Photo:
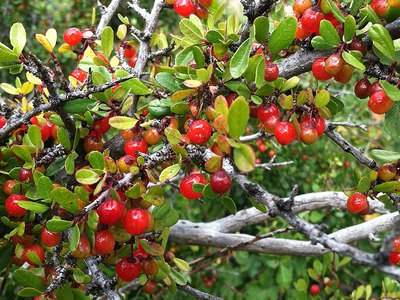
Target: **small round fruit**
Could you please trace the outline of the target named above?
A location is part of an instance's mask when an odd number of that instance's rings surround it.
[[[174,4],[174,8],[175,12],[183,17],[188,17],[192,14],[194,13],[195,7],[192,1],[190,0],[175,0]]]
[[[117,162],[117,163],[119,170],[123,173],[129,173],[131,168],[132,167],[136,165],[136,160],[138,159],[134,156],[129,155],[125,155],[125,156],[120,157]]]
[[[378,82],[380,81],[377,81],[371,84],[370,85],[368,89],[369,95],[375,94],[374,93],[379,91],[383,91],[383,89],[380,83]]]
[[[223,170],[219,170],[211,175],[210,178],[210,185],[213,191],[217,194],[222,194],[228,191],[231,187],[231,179],[228,173]]]
[[[82,259],[86,258],[90,256],[90,252],[91,248],[88,240],[85,235],[81,235],[76,249],[71,253],[72,256],[77,259]]]
[[[95,233],[95,243],[94,248],[96,253],[100,255],[107,255],[113,253],[115,244],[115,239],[111,231],[107,230],[103,230]]]
[[[102,119],[98,120],[94,122],[93,126],[95,130],[98,134],[102,134],[106,133],[109,130],[111,126],[110,127],[109,121],[111,116],[109,116]]]
[[[201,197],[203,193],[196,193],[193,189],[193,185],[196,184],[201,184],[206,185],[207,181],[203,175],[199,174],[190,174],[183,179],[180,184],[180,193],[185,197],[189,199],[196,199]]]
[[[11,194],[5,201],[5,207],[7,212],[9,216],[14,217],[20,217],[25,215],[27,211],[23,208],[18,205],[19,200],[20,201],[27,201],[28,199],[25,195],[21,194]]]
[[[376,113],[377,114],[384,114],[390,110],[394,104],[392,100],[388,97],[384,91],[378,91],[371,95],[371,96],[368,102],[368,106],[372,112]]]
[[[388,260],[391,264],[396,265],[400,262],[400,252],[398,251],[392,251],[394,252],[390,252]]]
[[[257,111],[257,117],[261,123],[265,123],[271,116],[280,116],[280,112],[278,107],[274,104],[269,104],[265,106],[260,105]]]
[[[197,4],[194,9],[194,13],[199,19],[203,19],[201,20],[207,19],[208,15],[208,9],[202,6]]]
[[[338,73],[334,75],[334,79],[338,82],[345,84],[349,82],[351,80],[353,73],[354,69],[351,65],[347,64],[346,63]]]
[[[22,257],[24,261],[32,266],[37,266],[37,264],[33,261],[31,260],[30,256],[36,254],[36,255],[40,262],[43,262],[45,254],[45,252],[43,248],[39,245],[37,244],[35,244],[31,246],[25,248],[22,254]]]
[[[116,273],[117,275],[122,281],[129,282],[137,278],[138,278],[141,273],[142,265],[138,260],[132,257],[126,257],[122,259],[116,264]]]
[[[80,82],[83,83],[87,78],[87,73],[84,71],[79,69],[75,69],[71,74],[70,76],[76,79]]]
[[[385,18],[388,14],[389,8],[388,1],[386,0],[373,0],[370,4],[370,6],[375,12],[378,16],[380,18]]]
[[[145,284],[144,284],[142,288],[144,293],[148,294],[152,294],[156,291],[157,287],[157,284],[155,280],[153,279],[148,279]]]
[[[302,15],[307,9],[311,8],[312,4],[311,0],[296,0],[294,4],[293,5],[293,10],[299,14]]]
[[[203,120],[195,120],[190,126],[188,132],[188,136],[191,142],[195,144],[204,144],[210,139],[212,131],[212,129],[210,125],[207,121]]]
[[[18,193],[21,189],[19,183],[15,180],[10,180],[12,179],[5,181],[3,185],[3,191],[6,195],[10,195],[16,193]],[[19,186],[18,187],[18,188],[15,187]]]
[[[350,50],[353,50],[361,52],[362,54],[366,54],[367,50],[366,46],[364,42],[353,39],[353,40],[350,45]]]
[[[84,138],[84,144],[83,142],[84,150],[87,152],[85,153],[89,153],[93,151],[97,151],[101,152],[103,149],[104,144],[103,144],[102,140],[98,137],[93,135],[89,135]]]
[[[383,165],[378,169],[378,176],[381,180],[385,181],[389,181],[396,177],[396,166],[392,164],[388,163],[387,163]]]
[[[297,26],[296,33],[296,39],[300,40],[304,40],[313,34],[305,30],[301,21],[299,21]]]
[[[347,201],[347,208],[349,212],[353,214],[357,214],[361,212],[367,208],[369,204],[368,203],[367,197],[363,194],[358,192],[356,192],[349,197]]]
[[[214,0],[198,0],[198,3],[202,6],[207,8],[211,6],[213,1]]]
[[[313,143],[317,140],[318,136],[317,130],[315,128],[309,127],[302,127],[300,133],[300,138],[303,143],[308,145]]]
[[[304,29],[309,32],[312,33],[319,31],[319,27],[321,22],[324,18],[324,14],[321,13],[316,11],[311,8],[307,8],[309,9],[305,10],[300,20],[301,20]]]
[[[139,243],[138,247],[133,253],[133,257],[138,258],[136,259],[142,260],[146,259],[148,257],[148,253],[144,250],[140,242]]]
[[[157,262],[153,258],[149,258],[149,259],[144,260],[142,264],[142,268],[143,272],[147,275],[156,275],[158,272],[158,266]]]
[[[161,136],[156,128],[149,128],[144,132],[143,137],[145,141],[148,145],[153,145],[158,144],[161,140]]]
[[[4,116],[0,116],[0,129],[4,127],[5,126],[7,121],[5,117]]]
[[[312,65],[312,73],[315,78],[322,81],[328,80],[332,78],[332,75],[326,72],[324,66],[325,68],[325,58],[321,57],[316,59],[315,59]]]
[[[45,227],[44,226],[41,232],[41,241],[44,246],[49,247],[53,247],[58,245],[61,241],[61,233],[59,232],[54,232],[49,230]]]
[[[303,120],[301,126],[310,126],[315,127],[316,131],[317,129],[318,136],[321,136],[325,131],[326,127],[325,120],[322,118],[318,117],[314,117],[306,116]]]
[[[272,82],[276,80],[278,78],[279,74],[279,69],[277,65],[271,62],[267,62],[265,65],[264,72],[264,79],[268,82]]]
[[[136,66],[136,62],[137,62],[138,57],[136,54],[134,55],[133,56],[129,58],[128,63],[130,67],[134,68]]]
[[[320,288],[318,284],[312,284],[309,289],[310,293],[313,295],[318,295],[320,291]]]
[[[72,27],[73,28],[68,28],[64,33],[64,42],[70,45],[70,46],[74,46],[81,42],[82,38],[82,33],[78,28]]]
[[[133,208],[128,211],[123,220],[123,225],[126,231],[130,234],[136,236],[143,234],[147,231],[147,229],[149,222],[149,216],[147,211],[143,209]]]
[[[344,61],[340,54],[332,54],[325,60],[324,69],[326,72],[332,75],[334,75],[340,72],[344,64]]]
[[[369,88],[371,84],[370,83],[368,79],[364,77],[363,79],[359,80],[355,86],[355,94],[358,98],[363,99],[367,98],[369,95]]]
[[[139,138],[137,139],[128,141],[125,143],[124,150],[127,155],[131,155],[132,156],[137,157],[137,152],[146,153],[147,153],[148,149],[147,143],[146,143],[144,139]]]
[[[31,181],[33,177],[32,171],[33,170],[29,169],[22,168],[19,173],[19,180],[24,183],[27,183]]]
[[[264,127],[264,131],[268,133],[273,133],[276,126],[278,124],[282,121],[281,120],[280,116],[278,116],[274,115],[270,117],[263,123]]]
[[[278,143],[282,145],[287,145],[291,143],[296,137],[297,135],[296,130],[293,124],[289,122],[282,122],[277,125],[276,126],[274,130],[274,135]]]
[[[99,220],[100,222],[108,225],[112,225],[120,221],[122,218],[124,214],[125,207],[118,201],[114,199],[112,199],[104,202],[100,204],[100,205],[97,209],[97,213],[99,216]]]

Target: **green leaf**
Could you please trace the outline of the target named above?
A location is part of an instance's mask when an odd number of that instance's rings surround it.
[[[22,51],[26,44],[26,32],[24,26],[20,23],[14,23],[11,28],[10,31],[10,42],[13,47],[14,47],[15,51],[18,55],[21,54]]]
[[[369,177],[364,176],[362,177],[361,177],[358,183],[357,187],[357,191],[361,193],[365,193],[369,191],[371,183]]]
[[[322,36],[317,36],[313,38],[311,42],[312,47],[317,50],[330,50],[334,48],[334,46],[323,39]]]
[[[363,63],[361,62],[355,57],[350,53],[345,51],[343,51],[342,54],[343,59],[349,64],[356,68],[361,69],[359,70],[364,71],[365,69],[365,67]]]
[[[186,285],[187,283],[187,281],[185,277],[177,271],[175,269],[171,269],[170,277],[179,285]]]
[[[176,79],[172,74],[164,72],[160,73],[158,73],[155,77],[156,80],[161,86],[174,93],[182,89],[180,85],[176,80]]]
[[[188,263],[185,261],[181,259],[175,257],[173,260],[173,261],[177,267],[181,270],[185,272],[189,272],[190,271],[190,267]]]
[[[179,66],[187,65],[192,59],[194,59],[193,47],[187,47],[182,50],[183,51],[178,52],[175,58],[175,64]]]
[[[86,184],[91,185],[97,183],[100,179],[99,175],[95,172],[93,170],[87,169],[81,169],[77,171],[75,175],[77,181],[82,184]]]
[[[62,105],[62,111],[63,111],[67,113],[76,114],[83,113],[90,110],[96,106],[97,102],[95,99],[79,99],[75,100],[69,101]]]
[[[264,44],[267,38],[269,30],[269,19],[263,16],[259,16],[261,17],[257,17],[254,21],[255,31],[255,38],[258,43],[263,44]]]
[[[300,78],[296,76],[291,77],[291,78],[284,82],[280,90],[282,91],[280,92],[284,92],[288,90],[292,89],[298,85],[300,81]]]
[[[375,24],[369,29],[368,33],[373,42],[374,46],[378,48],[379,50],[384,49],[384,50],[383,54],[393,61],[395,60],[395,50],[392,38],[391,38],[390,34],[386,28],[379,24]]]
[[[164,132],[165,135],[167,139],[170,144],[175,145],[180,143],[182,138],[180,133],[179,130],[176,129],[166,128]]]
[[[39,296],[43,294],[42,292],[34,288],[23,288],[18,292],[18,296],[21,297],[30,297]]]
[[[339,35],[336,30],[333,26],[332,23],[326,20],[322,20],[320,24],[320,34],[325,41],[333,46],[336,46],[340,44],[340,39]]]
[[[292,43],[295,38],[297,27],[297,19],[291,16],[286,18],[279,24],[278,28],[273,31],[270,37],[268,44],[268,50],[275,53],[287,48]]]
[[[381,80],[379,81],[386,94],[391,100],[396,101],[400,101],[400,89],[392,85],[388,82],[383,80]]]
[[[48,167],[45,174],[48,176],[52,176],[56,174],[64,168],[64,164],[66,160],[66,158],[64,157],[60,157]]]
[[[89,153],[88,158],[89,162],[93,169],[103,170],[105,166],[105,164],[103,154],[97,151],[93,151]]]
[[[252,40],[248,39],[238,48],[238,49],[233,56],[230,62],[230,72],[233,78],[238,78],[244,73],[248,66],[249,62],[250,51],[251,51]]]
[[[103,54],[106,59],[109,59],[111,53],[113,49],[114,39],[114,33],[112,28],[108,26],[102,31],[101,36],[101,47]]]
[[[148,109],[150,114],[156,117],[163,117],[167,115],[171,114],[171,112],[170,108],[174,103],[169,99],[163,99],[159,100],[157,99],[150,102],[149,107]]]
[[[374,191],[377,192],[387,193],[396,192],[400,192],[400,182],[396,181],[391,181],[393,182],[386,182],[379,184],[374,187]]]
[[[339,22],[343,23],[345,22],[345,18],[342,12],[341,11],[332,0],[327,0],[328,3],[331,9],[334,16]]]
[[[164,202],[164,194],[163,196],[164,191],[163,187],[159,186],[155,186],[147,190],[147,192],[143,195],[143,199],[146,201],[151,203],[156,206],[161,206]]]
[[[145,84],[144,84],[137,78],[133,78],[128,80],[121,83],[120,82],[121,87],[128,91],[132,94],[137,95],[146,95],[150,94],[150,91]],[[132,75],[126,71],[122,70],[117,70],[116,72],[117,78],[122,78],[127,77]]]
[[[0,43],[0,61],[1,63],[8,62],[13,62],[18,61],[19,57],[17,54],[12,51],[12,50],[2,43]]]
[[[217,43],[225,41],[223,36],[219,31],[215,30],[209,30],[206,35],[206,39],[211,43]]]
[[[344,27],[344,40],[349,43],[350,42],[351,42],[356,32],[356,23],[355,19],[352,15],[348,15],[345,20]]]
[[[65,128],[61,127],[57,130],[57,136],[60,143],[67,151],[70,151],[72,146],[71,144],[71,140],[70,140],[68,131]]]
[[[164,169],[161,173],[159,177],[159,181],[161,182],[165,182],[165,181],[174,177],[179,173],[180,169],[180,165],[178,164],[174,164]]]
[[[47,229],[54,232],[61,232],[71,227],[72,225],[72,221],[68,221],[59,219],[59,217],[52,217],[54,218],[48,221],[47,220],[46,227]]]
[[[317,108],[321,108],[326,106],[329,103],[330,99],[330,93],[326,90],[319,90],[321,91],[317,91],[315,98],[315,104]]]
[[[255,161],[256,160],[254,151],[251,146],[244,144],[240,144],[240,146],[236,148],[234,148],[234,160],[235,164],[241,172],[247,173],[255,169]]]
[[[118,116],[110,118],[109,122],[110,126],[120,130],[126,130],[131,129],[136,125],[137,121],[136,119],[124,116]]]
[[[156,256],[160,256],[164,254],[164,249],[159,244],[142,239],[140,239],[140,242],[144,250],[151,255]]]
[[[380,160],[381,162],[386,163],[394,163],[400,160],[400,153],[398,152],[383,150],[379,150],[375,149],[377,150],[372,150],[371,153],[374,157]]]
[[[31,271],[20,268],[20,269],[15,270],[13,273],[13,279],[18,286],[24,287],[28,287],[33,288],[40,291],[44,291],[46,287],[42,282],[40,278],[32,273]]]
[[[44,144],[43,143],[41,134],[39,126],[33,125],[29,127],[28,131],[28,135],[30,140],[35,147],[39,149],[43,148]]]
[[[33,161],[31,155],[27,149],[23,146],[19,146],[15,145],[11,147],[11,149],[15,155],[16,155],[20,158],[24,160],[24,161],[28,163],[32,163]]]
[[[183,19],[179,24],[179,27],[182,33],[186,37],[194,44],[199,44],[203,42],[204,38],[203,34],[200,28],[194,24],[191,20],[187,19]]]
[[[65,169],[68,175],[73,175],[75,171],[75,160],[79,155],[74,151],[68,155],[65,161]]]
[[[21,207],[26,209],[27,210],[39,213],[43,213],[47,211],[50,208],[46,205],[31,201],[18,201],[18,205]]]
[[[232,198],[225,196],[221,197],[222,204],[228,209],[228,210],[232,215],[236,214],[237,210],[236,205]]]
[[[399,123],[400,117],[400,102],[395,102],[393,106],[385,115],[385,120],[384,127],[389,134],[393,137],[398,137],[400,134],[400,121]]]
[[[53,190],[51,194],[51,196],[53,200],[61,205],[61,207],[67,210],[72,213],[76,213],[78,209],[78,197],[73,193],[67,189],[65,188],[58,188],[54,190]]]
[[[1,83],[0,86],[0,88],[4,90],[7,93],[13,95],[19,95],[19,93],[18,89],[11,85],[12,84],[5,83]]]
[[[229,133],[232,138],[238,138],[245,133],[248,124],[249,116],[250,111],[248,102],[246,101],[244,97],[240,96],[234,100],[229,109],[228,116],[228,121]]]
[[[263,58],[262,57],[259,61],[255,70],[256,70],[255,75],[255,82],[257,87],[259,88],[264,84],[265,80],[265,62]]]
[[[78,245],[80,238],[80,231],[78,225],[79,224],[75,224],[75,225],[72,231],[70,240],[70,244],[69,248],[70,252],[71,252],[75,251]]]

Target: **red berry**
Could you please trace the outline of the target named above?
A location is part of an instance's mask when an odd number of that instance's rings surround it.
[[[318,80],[323,80],[321,81],[327,80],[332,78],[332,75],[326,72],[324,66],[325,68],[325,58],[321,57],[316,59],[315,59],[312,65],[312,72],[314,77]]]
[[[400,261],[400,252],[396,251],[392,252],[390,252],[389,257],[388,259],[390,263],[394,265],[398,265],[398,264]]]
[[[316,11],[311,8],[308,8],[303,14],[301,18],[301,21],[303,25],[303,28],[307,31],[313,33],[317,32],[319,29],[320,23],[324,18],[324,14],[321,13]]]
[[[137,152],[146,153],[147,153],[148,149],[147,143],[143,140],[145,139],[137,138],[139,139],[131,140],[130,140],[125,143],[124,150],[127,155],[130,155],[136,157],[138,156]]]
[[[100,204],[101,205],[97,208],[97,212],[99,216],[99,221],[103,223],[108,225],[112,225],[120,221],[124,215],[124,211],[125,207],[118,201],[114,199],[112,199],[104,202]]]
[[[396,237],[392,242],[392,247],[394,251],[400,251],[400,237]]]
[[[51,131],[49,127],[45,125],[38,127],[40,128],[41,136],[42,136],[42,140],[43,142],[47,141],[51,134]]]
[[[91,248],[88,240],[86,236],[82,235],[81,234],[77,247],[71,254],[74,258],[79,259],[83,259],[89,257],[90,255]]]
[[[318,295],[320,291],[320,288],[318,284],[312,284],[309,289],[310,293],[313,295]]]
[[[148,253],[144,250],[140,242],[139,243],[138,247],[133,253],[133,257],[134,257],[140,260],[146,259],[148,257]]]
[[[330,56],[325,60],[324,69],[326,72],[332,75],[339,73],[342,68],[344,64],[344,61],[340,54],[334,54]]]
[[[183,179],[180,184],[180,193],[185,197],[189,199],[196,199],[201,197],[203,193],[197,193],[193,191],[193,185],[196,184],[203,184],[203,185],[207,184],[207,182],[204,176],[200,174],[190,174]]]
[[[344,84],[349,82],[351,80],[353,73],[354,70],[352,66],[348,64],[344,64],[340,71],[336,74],[334,76],[335,81],[339,82]]]
[[[76,79],[80,82],[83,83],[87,78],[87,73],[84,71],[79,69],[75,69],[74,72],[73,70],[70,76]]]
[[[299,21],[297,26],[296,35],[296,39],[301,40],[303,40],[310,36],[312,33],[309,32],[305,30],[301,21]]]
[[[149,222],[149,215],[147,211],[143,209],[134,208],[129,210],[125,216],[123,221],[123,225],[126,231],[130,234],[136,236],[138,236],[146,232]]]
[[[33,170],[29,169],[22,168],[19,173],[19,180],[24,183],[27,183],[31,181],[33,177],[32,171]]]
[[[124,50],[124,57],[129,59],[129,58],[133,57],[136,53],[136,48],[135,46],[131,46],[131,45],[126,44],[123,46]],[[121,45],[118,45],[118,49],[117,49],[119,52]]]
[[[229,175],[223,170],[221,170],[214,173],[210,176],[210,184],[213,191],[217,194],[222,194],[228,191],[231,187],[231,179]]]
[[[195,120],[190,126],[188,132],[189,139],[190,139],[192,143],[197,144],[204,144],[210,139],[212,131],[212,129],[210,125],[207,121],[203,120]]]
[[[370,87],[368,89],[369,95],[375,94],[374,93],[379,91],[383,91],[383,89],[381,85],[377,80],[376,82],[375,82],[368,86]]]
[[[293,5],[293,10],[299,14],[302,15],[307,9],[311,8],[312,4],[311,0],[296,0],[294,4]]]
[[[257,111],[257,116],[259,120],[261,123],[265,123],[271,116],[280,116],[280,112],[278,108],[275,104],[267,104],[269,105],[265,106],[260,105]]]
[[[25,195],[19,194],[11,194],[5,201],[5,207],[8,214],[12,217],[20,217],[25,215],[26,211],[26,210],[18,205],[18,201],[27,201],[28,199]]]
[[[100,231],[95,233],[95,243],[94,248],[96,253],[100,255],[106,255],[111,254],[114,250],[115,243],[115,239],[112,233],[108,230],[103,230],[105,231]]]
[[[384,114],[390,110],[394,104],[392,100],[388,97],[384,91],[378,91],[371,95],[371,96],[368,102],[368,107],[369,107],[371,111],[377,114]]]
[[[324,18],[332,24],[335,28],[340,25],[340,23],[335,17],[333,13],[329,13],[329,14],[324,15]]]
[[[64,42],[70,45],[70,46],[74,46],[81,42],[82,38],[82,32],[78,29],[74,27],[67,29],[64,33]]]
[[[310,116],[307,116],[303,119],[302,126],[310,126],[315,127],[316,131],[317,129],[318,136],[320,136],[325,132],[326,126],[325,121],[323,118],[317,117],[310,118]]]
[[[10,195],[14,193],[18,193],[20,190],[20,185],[16,182],[18,181],[12,180],[8,180],[4,182],[3,187],[3,191],[6,195]],[[16,188],[17,186],[18,188],[18,189]]]
[[[278,143],[282,145],[287,145],[291,143],[296,137],[297,135],[296,130],[293,124],[289,122],[282,122],[277,125],[276,126],[274,130],[274,135]]]
[[[367,50],[366,46],[364,42],[353,39],[353,40],[350,45],[350,50],[354,50],[359,51],[363,54],[366,54]]]
[[[308,145],[313,143],[317,140],[318,136],[317,130],[315,128],[308,126],[303,126],[301,129],[300,134],[300,138],[303,143]]]
[[[143,288],[143,292],[147,294],[152,294],[156,291],[157,287],[157,284],[155,280],[153,279],[148,279],[145,284],[144,284],[142,288]]]
[[[41,232],[41,241],[44,246],[49,247],[53,247],[57,245],[61,242],[61,233],[59,232],[53,232],[46,229],[44,226]]]
[[[150,145],[154,145],[160,142],[161,138],[161,136],[156,128],[149,128],[144,132],[143,137],[146,143]]]
[[[213,1],[214,0],[198,0],[198,3],[202,6],[207,8],[211,6]]]
[[[375,12],[378,16],[380,18],[384,18],[386,17],[388,13],[389,7],[387,0],[373,0],[370,4],[370,6]]]
[[[264,78],[267,82],[271,82],[276,80],[278,78],[279,74],[279,69],[277,65],[271,62],[267,62],[265,65],[264,72]]]
[[[110,128],[109,119],[110,121],[111,115],[109,116],[104,118],[100,120],[95,121],[93,125],[93,126],[95,130],[98,134],[103,134],[107,132]]]
[[[130,67],[134,68],[136,66],[136,62],[137,62],[138,57],[136,54],[134,55],[130,58],[129,57],[128,63]]]
[[[357,214],[361,212],[367,208],[369,206],[367,198],[365,195],[358,192],[356,192],[349,197],[347,201],[347,208],[351,214]]]
[[[45,253],[42,247],[37,244],[35,244],[31,246],[25,248],[22,254],[22,257],[25,262],[33,266],[36,266],[37,264],[31,260],[27,255],[32,253],[32,255],[36,254],[41,263],[42,262],[43,262],[45,254]]]
[[[4,116],[0,116],[0,129],[4,127],[7,121],[5,117]]]
[[[139,261],[132,257],[126,257],[122,259],[116,264],[116,273],[117,275],[122,281],[129,282],[137,278],[138,278],[141,273],[142,264]]]
[[[202,6],[197,4],[196,6],[195,4],[195,7],[194,12],[196,16],[200,19],[205,20],[203,19],[207,19],[208,15],[208,9]]]
[[[269,133],[273,133],[276,126],[278,124],[282,121],[281,120],[280,116],[272,115],[274,116],[271,116],[263,123],[265,132]]]
[[[174,4],[174,8],[175,12],[183,17],[188,17],[192,14],[194,13],[195,6],[191,0],[175,0]]]
[[[355,94],[358,98],[363,99],[367,98],[369,95],[369,88],[371,84],[367,78],[364,78],[357,82],[357,83],[355,86]]]

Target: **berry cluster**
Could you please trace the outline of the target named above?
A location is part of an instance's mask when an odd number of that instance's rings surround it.
[[[198,18],[202,19],[206,19],[208,16],[208,9],[212,4],[212,0],[196,0],[194,4],[191,0],[166,0],[167,3],[174,6],[174,9],[176,13],[183,17],[188,17],[193,14],[195,14]]]
[[[338,82],[343,83],[348,83],[352,77],[354,70],[352,66],[344,62],[343,58],[342,58],[340,53],[335,53],[337,54],[333,54],[327,58],[322,57],[315,59],[312,65],[312,73],[314,77],[318,80],[324,81],[333,78]]]
[[[363,99],[370,97],[368,102],[368,106],[371,111],[377,114],[384,114],[389,111],[392,107],[394,103],[386,94],[383,89],[380,83],[377,81],[371,84],[368,79],[365,77],[356,83],[355,88],[355,94],[358,98]]]

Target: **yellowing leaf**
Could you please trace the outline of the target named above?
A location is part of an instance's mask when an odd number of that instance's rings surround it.
[[[26,73],[26,77],[28,81],[29,82],[35,85],[41,85],[42,83],[41,79],[28,72]]]
[[[64,43],[59,47],[58,52],[58,53],[63,54],[67,53],[72,51],[72,48],[69,44],[65,43]]]
[[[35,36],[36,38],[39,42],[47,51],[52,52],[53,52],[53,47],[49,41],[44,35],[40,34],[36,34]]]
[[[187,80],[183,82],[184,85],[190,88],[197,88],[201,86],[202,84],[202,82],[197,80]]]
[[[110,118],[109,123],[112,127],[113,127],[120,130],[126,130],[131,129],[136,125],[137,121],[137,120],[134,119],[129,117],[121,116],[117,116],[119,117],[114,117]]]
[[[27,95],[28,94],[34,89],[34,85],[32,83],[26,82],[17,90],[19,90],[21,94]]]
[[[19,93],[17,89],[13,86],[7,83],[1,83],[0,86],[0,88],[4,90],[7,93],[13,95],[19,95]]]
[[[49,31],[48,29],[45,36],[51,45],[53,49],[55,47],[57,40],[57,32],[54,28],[50,28]]]

